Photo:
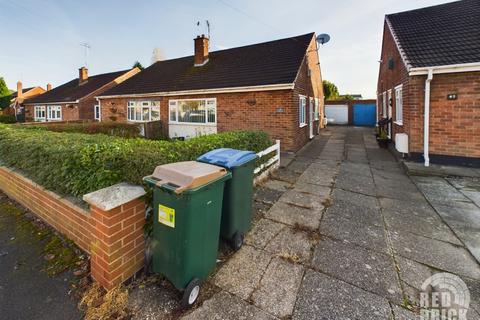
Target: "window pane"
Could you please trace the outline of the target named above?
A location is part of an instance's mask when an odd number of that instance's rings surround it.
[[[145,121],[150,121],[150,108],[148,107],[143,107],[143,113],[142,111],[143,115],[143,116],[142,120]]]
[[[210,123],[215,123],[216,121],[216,108],[211,106],[209,106],[207,110],[207,116],[208,120],[206,120]]]
[[[134,120],[139,121],[141,121],[142,113],[141,107],[139,106],[135,106],[134,109],[135,114],[134,119]]]
[[[151,121],[156,121],[160,120],[160,108],[159,106],[155,106],[151,108]]]
[[[193,100],[189,101],[178,101],[178,122],[202,123],[206,123],[205,102],[204,100]]]

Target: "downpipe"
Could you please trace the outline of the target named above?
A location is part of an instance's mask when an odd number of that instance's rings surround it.
[[[429,118],[430,112],[430,100],[431,82],[433,78],[433,68],[429,68],[427,78],[425,82],[425,90],[424,113],[424,167],[428,167],[430,163],[429,154],[429,128],[430,116]]]

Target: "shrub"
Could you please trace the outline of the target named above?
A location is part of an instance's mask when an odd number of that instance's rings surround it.
[[[92,135],[73,133],[60,133],[43,130],[34,130],[5,125],[0,125],[0,161],[5,165],[20,169],[25,175],[46,188],[62,194],[67,194],[77,196],[109,186],[119,182],[124,181],[140,185],[144,176],[151,174],[157,165],[180,161],[194,160],[200,155],[213,149],[224,147],[249,150],[257,152],[266,148],[272,144],[267,134],[262,132],[239,131],[199,137],[184,141],[156,141],[141,139],[127,139],[107,136],[102,134]]]
[[[11,124],[16,122],[16,118],[15,115],[0,115],[0,123]]]
[[[80,122],[76,123],[45,123],[37,125],[25,126],[28,129],[42,129],[50,131],[59,132],[94,134],[104,134],[126,138],[133,138],[140,137],[140,126],[133,124],[107,122]]]

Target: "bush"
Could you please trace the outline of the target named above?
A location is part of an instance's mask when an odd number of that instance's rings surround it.
[[[37,125],[25,126],[28,129],[35,129],[52,131],[57,132],[82,133],[89,134],[104,134],[126,138],[132,138],[141,137],[140,132],[140,126],[133,124],[122,123],[104,122],[101,123],[97,122],[80,122],[78,123],[46,123]]]
[[[124,181],[140,185],[144,176],[151,174],[157,165],[180,161],[194,160],[200,155],[213,149],[224,147],[249,150],[257,152],[266,148],[272,144],[266,133],[245,131],[232,132],[198,137],[185,141],[156,141],[141,139],[127,139],[107,136],[102,134],[92,135],[73,133],[60,133],[43,130],[34,130],[4,125],[0,125],[0,160],[4,165],[20,169],[25,175],[46,188],[61,194],[67,194],[79,197],[86,193],[90,192]]]
[[[0,123],[11,124],[16,122],[16,118],[15,115],[0,115]]]

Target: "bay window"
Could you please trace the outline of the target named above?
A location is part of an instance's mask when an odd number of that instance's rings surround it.
[[[127,105],[127,117],[128,121],[135,122],[143,122],[156,121],[160,120],[160,105],[159,101],[129,101]]]
[[[170,123],[204,124],[216,124],[216,98],[210,99],[193,99],[171,100],[169,102],[169,119]]]

